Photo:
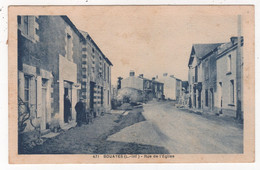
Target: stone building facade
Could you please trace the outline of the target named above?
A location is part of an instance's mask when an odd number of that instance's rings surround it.
[[[81,31],[84,36],[86,40],[83,46],[82,55],[82,73],[83,77],[82,86],[82,94],[88,108],[92,110],[97,114],[101,114],[110,110],[111,108],[111,70],[112,64],[110,61],[103,53],[91,37],[87,32]]]
[[[189,73],[188,77],[189,83],[189,106],[194,109],[204,111],[208,113],[233,117],[236,117],[237,107],[243,107],[243,100],[241,100],[239,106],[237,104],[237,97],[236,95],[238,91],[237,87],[237,79],[242,86],[243,85],[241,77],[242,76],[237,74],[237,69],[242,69],[242,65],[237,64],[238,51],[237,53],[238,42],[237,37],[231,37],[230,42],[226,43],[208,44],[197,44],[193,45],[189,61]],[[241,40],[241,50],[243,45],[243,37]],[[241,80],[238,79],[240,77]]]
[[[218,44],[193,44],[188,65],[189,69],[188,81],[189,87],[189,94],[190,94],[189,98],[190,102],[189,106],[192,108],[200,110],[214,111],[214,101],[216,90],[216,48],[222,44],[220,43],[216,43]]]
[[[30,119],[43,130],[48,129],[52,120],[58,120],[60,126],[64,126],[64,97],[68,96],[71,102],[72,122],[76,121],[76,112],[74,108],[80,97],[84,97],[87,103],[87,107],[91,106],[89,101],[93,100],[93,106],[104,106],[105,110],[110,110],[111,69],[112,63],[106,58],[91,38],[82,34],[71,21],[67,16],[18,16],[17,20],[18,24],[18,99],[22,101],[27,106],[31,116]],[[25,131],[34,130],[28,121]],[[95,83],[95,86],[90,86],[91,83]]]
[[[241,69],[242,65],[241,66],[237,65],[237,55],[238,41],[237,37],[231,37],[230,42],[226,43],[221,46],[219,46],[218,50],[216,63],[217,67],[217,93],[218,97],[216,99],[216,106],[220,114],[227,115],[232,117],[236,117],[237,105],[238,107],[237,98],[237,83],[241,83],[242,85],[242,82],[236,82],[240,80],[236,78],[240,77],[241,79],[241,75],[237,75],[237,69]],[[243,111],[243,100],[242,100],[239,107],[241,107],[242,113]],[[243,37],[241,40],[241,51],[243,48]],[[243,119],[243,114],[242,117]]]
[[[177,100],[178,101],[180,97],[182,89],[182,82],[181,80],[177,78],[172,75],[168,75],[168,73],[165,73],[161,76],[157,76],[156,79],[157,80],[160,82],[162,82],[164,85],[164,91],[165,99],[173,100]]]
[[[164,85],[163,83],[158,81],[154,78],[151,80],[146,78],[145,79],[143,74],[138,75],[140,76],[135,76],[135,72],[134,71],[130,71],[129,75],[130,76],[121,80],[121,88],[132,88],[143,91],[143,93],[146,97],[149,100],[153,98],[162,99],[164,94]]]

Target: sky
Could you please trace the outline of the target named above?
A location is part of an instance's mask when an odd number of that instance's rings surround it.
[[[194,8],[167,6],[116,6],[108,7],[101,6],[99,7],[88,7],[82,11],[75,10],[70,12],[68,16],[78,29],[88,32],[92,38],[109,60],[113,63],[112,72],[112,84],[116,84],[118,76],[125,78],[129,75],[129,70],[134,70],[136,75],[144,74],[144,77],[149,78],[167,73],[185,81],[188,76],[188,62],[192,44],[201,43],[213,43],[228,42],[231,36],[237,36],[237,16],[231,13],[223,15],[218,9],[211,10],[193,7]]]

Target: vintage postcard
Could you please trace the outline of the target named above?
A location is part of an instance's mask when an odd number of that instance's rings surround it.
[[[186,6],[160,5],[150,6],[9,6],[9,36],[8,40],[9,52],[9,162],[13,164],[38,164],[50,163],[54,164],[73,163],[181,163],[232,163],[255,162],[255,100],[254,25],[254,5],[222,6]]]

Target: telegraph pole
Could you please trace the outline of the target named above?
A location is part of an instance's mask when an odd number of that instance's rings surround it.
[[[237,108],[236,117],[238,120],[242,120],[243,118],[242,105],[243,107],[243,93],[242,95],[243,89],[242,91],[243,83],[243,64],[241,48],[241,28],[242,30],[241,23],[241,15],[238,15],[238,29],[237,31],[238,35],[237,50],[236,67],[236,84],[237,102]]]

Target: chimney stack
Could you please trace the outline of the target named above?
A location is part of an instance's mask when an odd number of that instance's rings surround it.
[[[135,76],[135,73],[132,69],[129,74],[131,76]]]
[[[232,43],[233,44],[237,42],[238,38],[239,37],[231,37],[230,39]]]
[[[139,74],[139,78],[143,78],[144,76],[144,74]]]
[[[166,77],[167,77],[168,73],[163,73],[163,76]]]

